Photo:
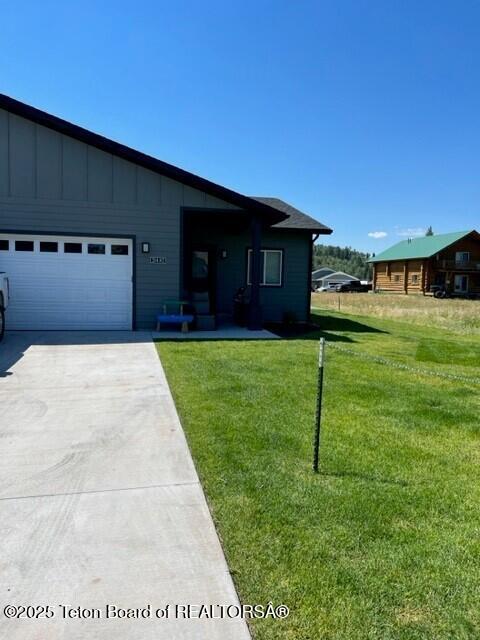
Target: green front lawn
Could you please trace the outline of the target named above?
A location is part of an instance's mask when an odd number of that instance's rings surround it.
[[[158,347],[190,445],[239,594],[243,603],[285,603],[292,610],[287,620],[256,620],[251,625],[256,639],[337,640],[378,639],[458,640],[480,638],[480,475],[478,362],[470,353],[479,349],[479,340],[395,322],[327,313],[316,318],[329,343],[325,384],[325,406],[322,439],[322,474],[314,475],[311,470],[313,417],[315,402],[317,343],[321,330],[297,339],[267,342],[160,342]],[[374,360],[379,357],[413,370],[396,368]],[[451,366],[447,362],[458,344],[458,356]],[[443,374],[464,376],[456,381]]]

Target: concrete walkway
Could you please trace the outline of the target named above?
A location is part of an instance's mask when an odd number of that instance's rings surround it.
[[[88,637],[103,640],[249,640],[247,625],[240,619],[177,619],[185,610],[175,609],[175,605],[236,605],[238,600],[155,348],[149,334],[122,332],[12,332],[0,346],[0,633],[0,638],[11,640],[83,640]],[[49,605],[55,616],[49,619],[5,619],[3,609],[7,605]],[[129,609],[151,607],[146,619],[106,619],[106,604]],[[61,606],[86,609],[94,619],[73,619]],[[164,609],[168,603],[172,607],[162,620],[156,618],[156,609]]]
[[[210,331],[191,330],[183,334],[180,328],[163,329],[160,331],[152,331],[152,337],[156,340],[191,340],[195,341],[214,340],[232,340],[236,341],[255,340],[279,340],[279,336],[265,329],[256,330],[252,330],[234,325],[220,325],[217,329]]]

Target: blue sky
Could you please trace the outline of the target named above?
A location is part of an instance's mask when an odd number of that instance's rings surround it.
[[[329,242],[377,252],[408,235],[416,235],[431,223],[436,233],[480,227],[480,3],[476,1],[344,0],[305,2],[257,1],[139,1],[21,2],[3,3],[0,27],[0,91],[244,193],[279,196],[334,228]]]

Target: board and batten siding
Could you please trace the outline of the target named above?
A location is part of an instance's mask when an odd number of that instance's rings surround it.
[[[179,297],[180,285],[180,207],[185,206],[200,206],[236,209],[235,206],[67,136],[0,109],[0,230],[30,231],[61,234],[136,236],[136,319],[138,328],[149,328],[162,300]],[[149,257],[140,252],[141,241],[151,242],[151,256],[166,257],[166,264],[150,265]]]

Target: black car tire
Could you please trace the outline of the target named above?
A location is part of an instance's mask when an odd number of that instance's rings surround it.
[[[1,342],[4,336],[5,330],[5,313],[3,308],[0,308],[0,342]]]

